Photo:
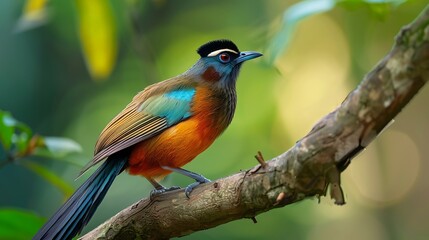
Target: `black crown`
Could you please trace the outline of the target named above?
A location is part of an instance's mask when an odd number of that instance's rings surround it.
[[[198,48],[197,53],[202,57],[207,57],[207,55],[214,51],[222,49],[229,49],[237,52],[238,53],[239,53],[239,49],[237,47],[232,41],[225,39],[220,39],[222,40],[217,40],[211,41],[205,44]]]

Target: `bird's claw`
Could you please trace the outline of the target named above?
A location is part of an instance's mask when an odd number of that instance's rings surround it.
[[[180,189],[180,187],[178,186],[171,186],[173,187],[165,188],[165,187],[157,189],[153,189],[150,193],[150,198],[151,200],[155,197],[163,193],[171,191]]]
[[[185,188],[185,194],[188,199],[190,198],[190,195],[194,188],[201,184],[211,182],[210,180],[201,176],[202,178],[195,182],[189,185]]]

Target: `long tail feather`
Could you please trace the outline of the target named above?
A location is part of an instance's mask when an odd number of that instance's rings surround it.
[[[91,218],[107,192],[116,177],[124,168],[128,160],[128,156],[122,153],[118,153],[111,156],[85,181],[67,201],[50,219],[39,231],[33,238],[33,240],[66,240],[71,239],[76,235],[80,233],[83,228]]]

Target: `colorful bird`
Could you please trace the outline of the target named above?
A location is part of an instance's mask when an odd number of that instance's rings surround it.
[[[90,219],[101,202],[116,176],[124,170],[133,175],[143,175],[155,188],[151,194],[158,194],[178,187],[166,189],[154,179],[176,172],[188,176],[196,181],[185,188],[185,193],[188,197],[194,187],[210,181],[201,175],[180,168],[192,160],[212,144],[215,139],[225,130],[232,120],[236,105],[236,81],[241,65],[245,61],[262,56],[259,52],[240,52],[236,45],[230,40],[215,40],[202,45],[197,51],[201,57],[189,70],[177,76],[150,86],[137,94],[126,108],[115,117],[103,130],[96,144],[93,160],[84,167],[81,174],[97,163],[104,161],[100,167],[85,181],[67,201],[36,234],[33,239],[56,239],[60,240],[71,239],[80,232]]]

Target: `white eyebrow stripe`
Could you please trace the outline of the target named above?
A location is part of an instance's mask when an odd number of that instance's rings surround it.
[[[219,50],[214,51],[207,55],[209,57],[215,56],[222,52],[231,52],[237,54],[239,53],[235,51],[230,49],[221,49]]]

